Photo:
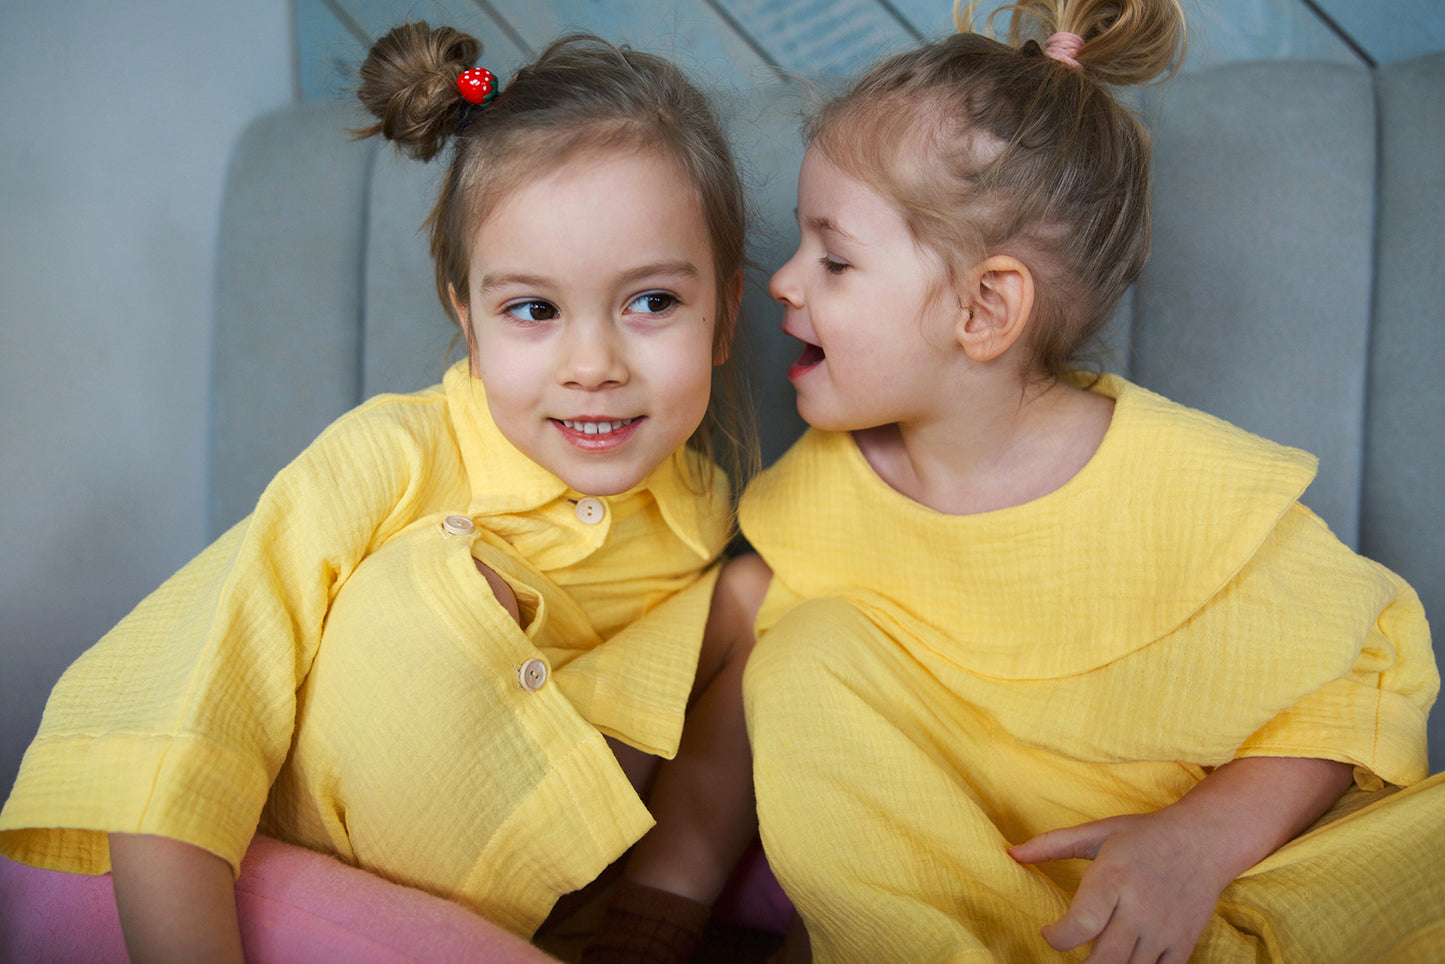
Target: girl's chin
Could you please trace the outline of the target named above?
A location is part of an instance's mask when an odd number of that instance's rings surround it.
[[[860,432],[895,424],[832,410],[800,390],[798,394],[796,407],[799,415],[810,427],[823,431],[838,432]]]
[[[852,431],[856,427],[847,420],[839,418],[836,414],[807,405],[801,397],[797,405],[798,414],[810,427],[824,431]]]
[[[584,496],[605,497],[620,495],[629,491],[639,485],[645,479],[646,474],[635,478],[631,476],[589,474],[568,476],[558,475],[572,490]]]

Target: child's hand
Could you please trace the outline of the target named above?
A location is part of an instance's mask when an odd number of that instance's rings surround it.
[[[1225,886],[1315,821],[1352,783],[1352,764],[1324,759],[1243,757],[1217,767],[1179,800],[1152,813],[1120,816],[1044,833],[1008,851],[1016,861],[1027,864],[1066,858],[1093,859],[1065,916],[1042,929],[1044,937],[1054,949],[1067,950],[1093,940],[1089,964],[1144,961],[1182,962],[1188,959]]]
[[[1055,950],[1066,951],[1093,940],[1087,963],[1186,962],[1232,875],[1215,866],[1200,837],[1165,809],[1154,813],[1120,816],[1044,833],[1008,850],[1012,858],[1023,864],[1070,858],[1092,859],[1066,914],[1041,930],[1045,939]]]

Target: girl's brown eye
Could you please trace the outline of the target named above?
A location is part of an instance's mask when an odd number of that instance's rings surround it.
[[[649,292],[638,296],[629,303],[627,311],[645,314],[658,314],[666,311],[678,303],[677,297],[667,292]]]
[[[546,321],[555,319],[559,314],[555,306],[547,302],[538,300],[531,300],[514,303],[505,307],[505,313],[521,321]]]

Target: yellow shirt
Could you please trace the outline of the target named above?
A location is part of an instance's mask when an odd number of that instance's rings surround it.
[[[603,733],[660,756],[675,753],[720,554],[729,532],[726,484],[718,471],[678,452],[630,493],[588,501],[509,445],[491,421],[480,384],[461,363],[433,390],[372,399],[337,422],[269,484],[255,511],[175,575],[73,665],[57,685],[0,819],[0,853],[31,864],[89,874],[108,870],[107,832],[158,834],[183,840],[224,856],[236,868],[256,828],[466,904],[519,934],[531,934],[559,895],[586,883],[650,827],[651,818],[617,765]],[[474,556],[505,576],[520,598],[524,627],[512,622],[474,566]]]
[[[1095,389],[1117,398],[1114,419],[1097,453],[1077,476],[1057,491],[1028,504],[978,515],[952,516],[933,511],[892,490],[869,466],[849,434],[812,431],[747,491],[739,511],[744,534],[774,569],[776,578],[758,622],[762,633],[797,600],[820,597],[845,598],[917,656],[958,682],[960,699],[987,710],[1013,737],[1084,761],[1168,760],[1216,766],[1238,755],[1318,755],[1348,761],[1390,783],[1408,784],[1426,775],[1425,720],[1440,685],[1422,608],[1410,587],[1384,567],[1351,552],[1298,499],[1314,475],[1315,460],[1107,375]],[[1170,713],[1157,713],[1157,700],[1168,695]]]
[[[1049,830],[1117,814],[1155,810],[1180,798],[1214,766],[1247,755],[1323,757],[1352,763],[1361,788],[1413,783],[1426,776],[1425,719],[1440,685],[1423,611],[1412,589],[1390,571],[1349,551],[1298,500],[1314,475],[1314,460],[1108,376],[1093,389],[1117,399],[1111,425],[1093,459],[1061,489],[1023,506],[953,517],[913,502],[880,480],[848,434],[811,431],[749,488],[738,511],[743,533],[775,570],[746,684],[760,818],[771,862],[808,921],[817,960],[1055,959],[1036,932],[1061,912],[1084,864],[1067,860],[1024,871],[1005,857],[1004,847]]]

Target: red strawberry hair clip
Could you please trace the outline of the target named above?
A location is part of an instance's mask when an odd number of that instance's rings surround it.
[[[488,104],[498,95],[498,85],[494,74],[486,68],[474,67],[461,72],[457,78],[456,87],[463,101],[456,125],[456,132],[459,133],[481,114]]]
[[[462,72],[457,78],[456,85],[462,98],[470,104],[476,106],[486,106],[497,94],[496,76],[487,68],[473,67]]]

